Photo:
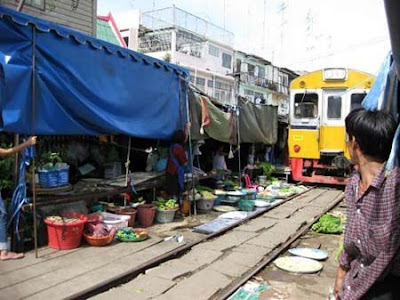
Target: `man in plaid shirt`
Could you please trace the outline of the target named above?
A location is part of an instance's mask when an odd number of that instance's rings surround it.
[[[350,113],[346,119],[346,142],[353,163],[359,167],[350,180],[345,191],[345,197],[348,207],[344,243],[344,249],[339,258],[339,265],[335,285],[335,299],[373,299],[377,300],[400,299],[400,175],[399,170],[396,166],[390,173],[385,173],[385,165],[390,153],[397,124],[392,116],[381,111],[367,111],[363,109],[358,109]]]

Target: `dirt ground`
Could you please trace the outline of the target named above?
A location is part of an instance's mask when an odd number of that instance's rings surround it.
[[[290,273],[279,269],[272,263],[256,276],[263,279],[272,288],[264,292],[260,295],[259,300],[283,299],[306,300],[315,300],[328,299],[330,288],[333,288],[338,264],[336,258],[343,235],[335,235],[317,234],[310,230],[306,235],[292,244],[290,248],[299,247],[304,247],[319,248],[328,251],[329,255],[328,259],[322,262],[323,268],[319,273],[313,274],[300,274]],[[341,204],[331,212],[337,211],[345,213],[345,207]],[[287,251],[280,256],[291,256]]]

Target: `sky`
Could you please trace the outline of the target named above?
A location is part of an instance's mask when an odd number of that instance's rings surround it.
[[[384,7],[383,0],[98,0],[98,14],[104,15],[109,12],[116,14],[130,10],[139,9],[143,11],[168,7],[174,5],[234,33],[234,45],[236,49],[261,56],[270,61],[275,65],[297,71],[311,71],[328,67],[343,67],[356,69],[374,74],[378,72],[381,63],[390,49],[390,44]]]

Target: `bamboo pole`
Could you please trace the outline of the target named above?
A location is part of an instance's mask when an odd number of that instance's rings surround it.
[[[35,134],[35,128],[36,106],[36,60],[36,28],[33,24],[32,29],[32,133]],[[35,170],[35,158],[33,155],[32,160],[32,179],[31,183],[32,185],[32,189],[33,219],[33,232],[34,238],[35,258],[38,258],[38,251],[37,230],[36,207],[36,193]]]

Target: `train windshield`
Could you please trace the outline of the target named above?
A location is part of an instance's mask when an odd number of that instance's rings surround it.
[[[297,118],[317,118],[318,116],[318,95],[314,93],[310,93],[308,94],[302,93],[304,94],[297,94],[295,95],[294,104],[294,116]]]
[[[366,93],[355,93],[351,95],[351,111],[352,111],[358,108],[361,108],[361,104],[366,95]]]

